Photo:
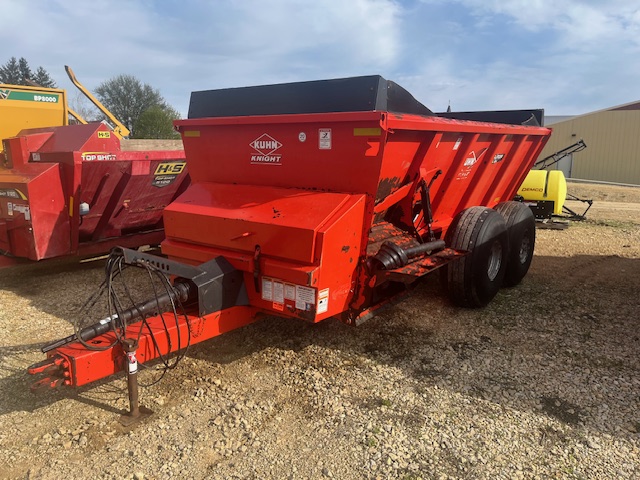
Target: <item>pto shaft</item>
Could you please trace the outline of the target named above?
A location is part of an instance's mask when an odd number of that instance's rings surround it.
[[[109,331],[112,327],[112,322],[116,320],[125,325],[140,318],[144,318],[162,313],[163,309],[177,300],[184,303],[188,300],[191,294],[191,288],[189,283],[176,283],[171,290],[151,300],[149,300],[123,311],[120,315],[115,314],[107,317],[94,324],[84,328],[74,334],[45,345],[40,349],[44,353],[79,340],[88,341]]]

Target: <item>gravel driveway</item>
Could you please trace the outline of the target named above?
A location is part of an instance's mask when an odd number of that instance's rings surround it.
[[[563,230],[539,230],[532,269],[519,287],[503,290],[488,307],[478,310],[455,309],[443,295],[435,277],[417,288],[414,294],[355,329],[330,320],[316,326],[273,317],[194,347],[180,365],[155,386],[141,389],[141,402],[156,413],[130,430],[117,424],[118,413],[127,406],[125,382],[119,376],[85,388],[30,393],[26,366],[42,359],[40,344],[71,333],[68,320],[103,278],[103,264],[39,266],[0,271],[0,478],[74,479],[107,478],[388,479],[483,479],[546,478],[601,479],[640,478],[640,319],[640,204],[638,188],[610,200],[637,204],[618,216],[619,208],[601,208],[596,217]],[[152,381],[157,372],[144,371],[141,380]]]

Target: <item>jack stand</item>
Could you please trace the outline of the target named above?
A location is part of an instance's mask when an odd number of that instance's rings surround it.
[[[126,427],[130,426],[140,421],[154,412],[144,407],[139,407],[138,379],[137,375],[138,371],[138,364],[136,356],[136,352],[138,345],[136,340],[132,339],[124,339],[123,346],[126,354],[127,364],[127,383],[130,409],[128,413],[122,415],[119,419],[120,424]]]

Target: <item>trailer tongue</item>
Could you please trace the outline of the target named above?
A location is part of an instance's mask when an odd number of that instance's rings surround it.
[[[164,209],[165,238],[161,247],[168,260],[122,249],[115,253],[110,263],[136,265],[168,279],[162,298],[111,312],[100,325],[109,325],[52,345],[46,361],[32,367],[30,373],[48,372],[47,384],[81,386],[131,366],[132,342],[138,346],[133,357],[141,364],[250,323],[264,314],[318,322],[334,316],[355,325],[416,283],[422,277],[446,264],[449,293],[456,304],[475,307],[487,304],[504,284],[515,285],[525,276],[532,258],[536,226],[528,207],[511,201],[551,133],[545,128],[451,120],[435,116],[401,87],[378,76],[192,93],[189,119],[175,122],[182,136],[192,183],[184,193]]]

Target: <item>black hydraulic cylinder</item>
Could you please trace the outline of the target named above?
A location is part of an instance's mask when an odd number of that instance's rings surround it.
[[[42,347],[41,350],[44,353],[79,340],[88,341],[111,330],[113,321],[117,321],[126,325],[139,318],[143,318],[161,313],[165,307],[178,300],[185,303],[190,297],[192,288],[189,283],[175,283],[173,289],[151,300],[148,300],[124,311],[119,315],[115,314],[105,318],[94,324],[84,328],[74,334],[53,342]]]

